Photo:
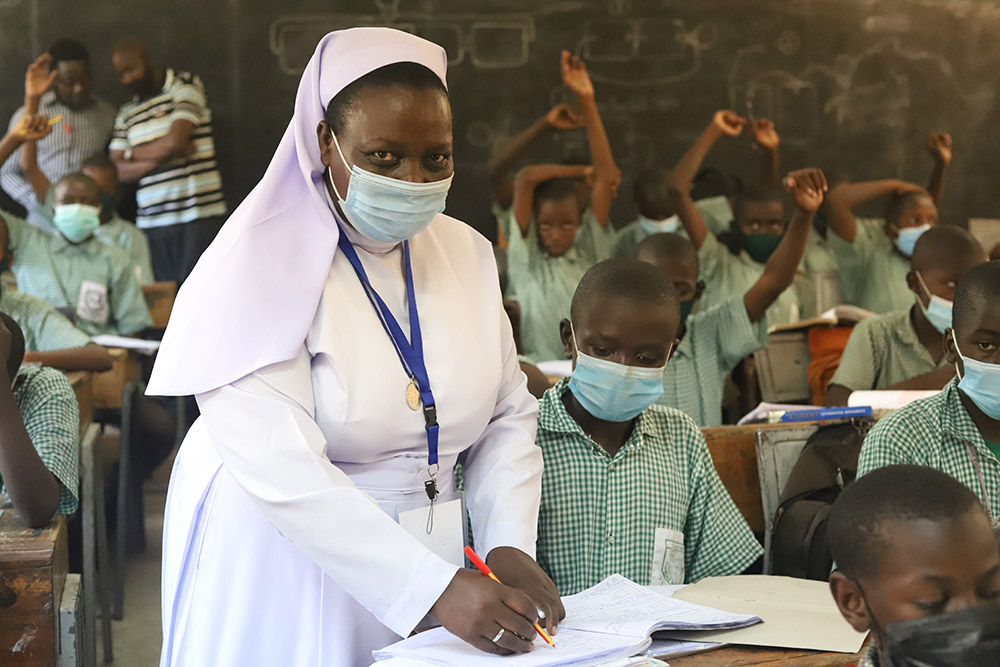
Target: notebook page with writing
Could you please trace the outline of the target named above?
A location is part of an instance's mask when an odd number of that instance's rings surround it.
[[[644,651],[652,641],[648,638],[624,637],[575,631],[561,628],[555,638],[556,648],[548,647],[539,637],[535,639],[533,652],[509,656],[499,656],[485,653],[468,644],[443,628],[439,627],[410,637],[373,653],[375,659],[380,661],[395,658],[404,658],[414,662],[433,665],[461,665],[465,667],[489,667],[499,664],[512,667],[581,667],[604,664],[611,660],[628,657]]]
[[[663,596],[639,585],[620,575],[612,575],[600,583],[580,593],[563,598],[567,616],[560,625],[560,631],[564,628],[622,636],[647,637],[654,631],[666,629],[717,629],[743,627],[760,622],[760,618],[752,615],[731,613]]]

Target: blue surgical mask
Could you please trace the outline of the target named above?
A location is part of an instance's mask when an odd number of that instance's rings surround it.
[[[922,311],[932,325],[939,333],[944,334],[946,329],[952,328],[952,318],[953,302],[947,300],[932,294],[928,288],[924,280],[918,271],[916,275],[923,289],[930,296],[930,301],[929,306],[925,307],[921,298],[917,297],[917,302]]]
[[[351,172],[351,177],[345,198],[338,192],[330,169],[330,179],[342,210],[350,223],[360,232],[375,241],[397,243],[410,239],[428,227],[436,215],[443,213],[453,176],[437,181],[422,183],[415,183],[376,174],[348,164],[340,148],[337,138],[333,134],[333,141],[344,164]]]
[[[910,227],[897,230],[897,237],[895,241],[895,245],[901,253],[908,257],[912,256],[917,242],[922,235],[931,228],[930,223],[916,227]]]
[[[639,220],[640,226],[647,234],[651,235],[659,233],[676,233],[679,228],[679,217],[675,215],[662,220],[653,220],[640,215]]]
[[[589,356],[579,351],[574,334],[573,338],[577,351],[576,364],[569,382],[569,388],[583,408],[596,418],[611,422],[625,422],[633,419],[663,396],[663,380],[666,364],[657,368],[629,366]]]
[[[995,420],[1000,420],[1000,365],[967,358],[962,355],[953,331],[952,335],[956,351],[964,366],[964,374],[960,372],[956,362],[956,371],[960,378],[959,387],[967,397],[975,403],[986,415]]]
[[[53,223],[59,232],[72,243],[79,243],[90,237],[100,224],[100,207],[77,203],[71,204],[55,205],[54,210]]]

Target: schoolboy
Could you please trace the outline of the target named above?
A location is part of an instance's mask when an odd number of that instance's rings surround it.
[[[79,411],[73,390],[65,376],[55,369],[38,366],[22,366],[24,340],[19,327],[8,315],[0,313],[0,359],[6,363],[6,382],[0,383],[0,486],[9,496],[23,521],[29,526],[35,528],[47,525],[55,513],[70,514],[76,511],[78,502],[78,465]]]
[[[1000,516],[1000,362],[1000,262],[989,262],[970,269],[960,280],[956,289],[953,313],[953,327],[945,332],[945,354],[948,361],[956,366],[957,376],[937,395],[917,401],[882,418],[866,437],[858,462],[858,476],[863,475],[875,469],[898,463],[909,463],[931,466],[954,477],[973,490],[995,523]]]
[[[915,184],[895,179],[855,183],[843,183],[832,189],[828,197],[829,244],[840,267],[841,292],[845,301],[880,314],[906,309],[912,304],[912,295],[906,284],[906,276],[910,270],[910,258],[920,236],[938,222],[938,203],[943,187],[945,170],[951,159],[951,141],[947,134],[935,132],[927,142],[936,165],[928,191]],[[888,196],[884,218],[856,218],[852,210],[861,204],[884,196]]]
[[[521,169],[515,178],[513,204],[516,227],[509,240],[508,259],[509,296],[519,302],[521,314],[523,353],[535,362],[562,358],[562,346],[558,337],[558,322],[568,314],[571,298],[578,282],[589,267],[609,255],[613,234],[607,223],[619,176],[594,99],[594,89],[583,62],[564,51],[561,64],[564,83],[577,97],[587,131],[593,166],[532,165]],[[594,185],[589,208],[584,210],[578,195],[578,184],[574,177],[587,176],[591,171]]]
[[[680,584],[711,576],[741,573],[757,560],[763,551],[717,475],[702,433],[688,415],[655,404],[662,393],[663,372],[673,346],[680,318],[677,296],[670,281],[657,268],[637,260],[611,259],[594,266],[583,278],[573,298],[570,316],[559,325],[566,354],[573,360],[574,372],[549,390],[540,403],[537,440],[545,462],[539,518],[538,561],[564,595],[582,590],[617,572],[641,584]]]
[[[969,618],[968,611],[981,607],[993,607],[992,613],[1000,613],[1000,559],[988,516],[974,494],[964,485],[941,472],[928,467],[913,465],[893,465],[872,472],[849,485],[836,500],[830,512],[827,537],[837,566],[830,578],[830,590],[844,618],[858,631],[872,631],[873,643],[858,667],[921,664],[967,667],[998,663],[995,636],[992,649],[970,647],[958,637],[925,636],[918,646],[902,646],[889,639],[901,625],[911,625],[923,618],[935,617],[933,625],[939,627],[957,613]],[[919,652],[936,654],[932,661],[910,662]],[[980,627],[966,627],[967,636],[975,636]],[[992,651],[992,662],[980,662]],[[983,617],[973,611],[972,620]]]
[[[955,287],[960,278],[971,268],[987,261],[985,252],[977,240],[961,228],[943,225],[931,228],[918,241],[913,252],[907,284],[916,302],[909,309],[865,319],[855,326],[828,389],[826,406],[843,406],[852,391],[886,389],[940,389],[954,377],[954,366],[945,357],[944,332],[951,327]]]
[[[788,229],[777,249],[769,259],[762,274],[745,293],[710,308],[693,311],[703,291],[704,283],[699,281],[698,253],[691,241],[677,234],[659,234],[649,237],[638,245],[638,259],[653,264],[671,281],[678,296],[681,316],[678,343],[664,374],[664,394],[659,404],[686,412],[701,427],[721,425],[724,378],[743,358],[764,346],[766,341],[765,313],[772,303],[792,284],[810,232],[813,216],[822,201],[826,184],[821,170],[810,169],[791,173],[785,183],[794,194],[797,208]],[[671,189],[682,218],[701,215],[686,190]]]

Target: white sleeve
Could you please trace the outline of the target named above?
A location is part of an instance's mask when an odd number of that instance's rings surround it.
[[[527,391],[527,380],[519,365],[509,322],[505,314],[501,313],[504,373],[491,420],[479,439],[463,454],[463,476],[472,523],[476,549],[484,559],[492,549],[501,546],[516,547],[534,558],[541,490],[542,460],[541,451],[535,443],[538,407],[537,400]]]
[[[407,533],[325,456],[326,440],[315,420],[309,353],[303,348],[295,359],[269,366],[234,383],[197,397],[201,414],[218,455],[243,490],[272,525],[389,628],[405,638],[430,609],[459,569],[436,556]]]

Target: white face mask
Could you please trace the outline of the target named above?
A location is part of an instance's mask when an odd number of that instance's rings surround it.
[[[679,228],[679,217],[675,215],[662,220],[653,220],[639,215],[640,226],[650,235],[658,233],[676,233]]]
[[[453,176],[438,181],[416,183],[400,180],[366,171],[355,165],[351,167],[345,159],[336,136],[331,133],[332,139],[344,164],[352,173],[345,199],[337,190],[333,176],[332,169],[328,169],[331,184],[347,219],[359,232],[376,241],[397,243],[408,240],[428,227],[436,215],[443,213]]]

